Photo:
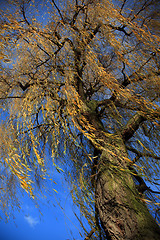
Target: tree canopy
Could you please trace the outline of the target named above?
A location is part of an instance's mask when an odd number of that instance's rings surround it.
[[[90,229],[85,229],[83,222],[79,219],[87,240],[88,239],[135,239],[128,229],[128,225],[122,226],[121,220],[123,216],[126,222],[135,217],[128,210],[132,206],[136,212],[143,208],[141,217],[143,223],[145,218],[150,220],[149,213],[147,207],[153,212],[157,222],[159,222],[159,185],[160,155],[159,150],[160,142],[160,108],[159,104],[160,90],[160,49],[159,20],[160,16],[158,0],[142,0],[138,1],[122,0],[67,0],[63,1],[45,0],[17,0],[8,2],[7,7],[0,12],[0,54],[0,69],[1,139],[0,161],[1,165],[1,204],[5,210],[8,202],[16,199],[16,192],[20,187],[29,193],[32,198],[37,198],[36,187],[51,179],[54,186],[54,174],[49,174],[48,170],[54,167],[59,172],[65,171],[66,180],[70,183],[73,201],[80,209],[83,216],[87,219]],[[113,213],[119,203],[124,204],[130,207],[126,210],[118,208],[118,213]],[[158,226],[153,219],[153,228],[158,232]],[[126,200],[128,196],[133,194],[135,200]],[[143,240],[146,233],[141,233],[139,229],[138,233]],[[140,223],[131,223],[136,230]],[[109,210],[103,209],[105,205],[109,206]],[[114,220],[106,211],[114,215]],[[156,236],[148,239],[160,239]],[[103,215],[108,216],[108,220],[104,219]],[[108,186],[106,191],[105,180]],[[125,218],[122,214],[126,211]]]

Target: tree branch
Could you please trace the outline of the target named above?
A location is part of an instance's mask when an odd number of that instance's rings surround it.
[[[144,156],[145,158],[145,156],[150,157],[155,159],[160,160],[160,156],[154,155],[156,154],[148,153],[143,153],[139,151],[138,150],[133,148],[133,147],[126,146],[127,149],[132,152],[136,154],[137,156],[142,157]]]
[[[24,19],[28,26],[29,25],[30,27],[30,24],[26,17],[24,8],[24,4],[20,6],[22,14]]]
[[[126,0],[124,0],[121,7],[120,12],[121,15],[123,9],[126,2]]]
[[[58,12],[64,24],[64,21],[65,23],[64,19],[60,10],[56,4],[54,0],[52,0],[53,5],[54,5]]]
[[[23,96],[8,96],[6,97],[1,97],[0,100],[10,99],[19,98],[23,98]]]
[[[141,113],[137,112],[128,122],[124,128],[122,129],[121,133],[122,137],[124,140],[125,141],[129,140],[134,134],[139,127],[142,122],[148,119],[143,115]]]
[[[23,86],[21,82],[18,82],[19,85],[23,91],[24,91],[34,84],[35,83],[30,83],[28,82],[24,85]]]
[[[89,240],[93,234],[96,230],[96,228],[92,229],[88,235],[89,236],[86,236],[84,240]]]
[[[61,48],[61,43],[58,42],[56,38],[55,40],[50,37],[54,37],[50,35],[51,36],[48,36],[49,34],[47,35],[47,37],[45,33],[41,31],[37,31],[37,29],[32,26],[27,19],[25,13],[24,6],[21,6],[21,10],[24,20],[27,24],[27,25],[31,27],[32,30],[39,34],[46,39],[47,39],[53,43],[59,48],[57,49]],[[45,53],[48,55],[49,55],[46,51]],[[40,49],[44,51],[46,50],[42,49]],[[25,40],[29,42],[29,41],[25,39]]]
[[[159,191],[155,191],[153,190],[149,187],[148,187],[142,177],[138,175],[137,171],[131,166],[129,166],[130,171],[134,173],[135,180],[136,179],[139,183],[138,190],[140,193],[144,193],[146,191],[150,191],[151,193],[160,194],[160,192]]]
[[[140,10],[135,14],[134,15],[132,19],[130,20],[132,21],[137,18],[137,16],[149,6],[152,5],[153,1],[151,0],[150,2],[147,0],[146,0]]]
[[[113,29],[119,31],[123,32],[126,36],[130,36],[132,33],[133,32],[128,33],[126,32],[125,27],[127,26],[125,26],[120,27],[119,25],[119,27],[111,25],[110,23],[108,26]]]
[[[90,33],[89,36],[86,41],[85,43],[87,46],[98,32],[100,28],[102,25],[103,24],[98,24],[97,27],[93,30],[94,31]]]
[[[83,10],[85,7],[85,5],[80,6],[82,7],[78,7],[80,8],[76,10],[75,14],[74,14],[71,22],[70,23],[71,26],[73,26],[77,18],[77,17],[81,10]],[[76,4],[76,6],[77,6],[77,5]]]

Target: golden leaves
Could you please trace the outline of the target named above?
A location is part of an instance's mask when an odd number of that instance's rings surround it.
[[[48,177],[46,169],[51,167],[49,153],[52,158],[52,166],[59,172],[69,172],[69,177],[73,186],[73,198],[80,207],[83,214],[91,225],[95,226],[94,209],[94,198],[90,181],[92,165],[97,156],[93,157],[93,145],[101,151],[106,150],[106,155],[113,160],[121,153],[119,145],[116,152],[111,143],[105,145],[105,141],[116,142],[117,134],[137,110],[143,113],[148,120],[153,120],[153,125],[148,130],[150,138],[153,131],[155,141],[158,145],[159,110],[158,100],[160,81],[157,73],[159,64],[155,58],[159,50],[158,44],[159,36],[151,32],[145,21],[127,8],[121,14],[121,9],[108,0],[100,1],[93,1],[80,9],[77,15],[75,5],[72,1],[63,7],[64,20],[47,4],[48,23],[46,24],[36,14],[37,9],[31,4],[31,8],[35,13],[30,12],[32,21],[28,24],[22,15],[18,12],[12,16],[5,12],[5,20],[2,24],[0,31],[1,38],[0,49],[0,60],[7,61],[11,60],[10,64],[5,65],[2,71],[0,97],[10,97],[3,102],[6,116],[6,123],[0,130],[2,136],[1,143],[2,148],[1,155],[4,165],[16,178],[24,190],[34,197],[34,187],[39,178],[43,179]],[[133,166],[146,176],[147,169],[153,169],[155,175],[159,174],[159,162],[153,163],[151,159],[146,157],[143,163],[144,169],[140,167],[141,160]],[[146,144],[148,136],[135,143],[136,133],[132,143],[145,151],[151,150],[153,145]],[[119,156],[119,160],[127,165],[133,162],[126,156]],[[122,171],[130,174],[124,166],[118,167],[112,164],[116,171]],[[104,131],[99,130],[98,121],[104,124]],[[141,128],[137,134],[139,139]],[[74,22],[70,20],[75,16]],[[63,159],[64,155],[68,156]],[[150,142],[154,142],[151,138]]]

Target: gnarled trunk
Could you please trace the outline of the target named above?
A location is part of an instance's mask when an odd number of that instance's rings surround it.
[[[112,140],[106,140],[105,151],[104,149],[102,153],[100,159],[100,166],[99,173],[97,177],[96,190],[96,205],[101,223],[102,226],[106,234],[107,239],[116,240],[134,240],[138,239],[147,240],[160,240],[160,229],[146,207],[145,203],[141,200],[141,196],[137,190],[131,174],[128,169],[129,162],[127,159],[127,155],[123,141],[121,138],[115,136]]]

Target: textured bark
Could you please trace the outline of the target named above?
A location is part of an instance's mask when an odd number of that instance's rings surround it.
[[[91,142],[101,155],[99,161],[94,163],[93,169],[97,169],[97,176],[95,185],[96,209],[96,219],[98,217],[102,227],[106,234],[106,240],[160,240],[160,229],[156,222],[150,213],[143,199],[143,196],[138,191],[134,182],[132,174],[130,170],[130,161],[128,158],[126,147],[124,142],[131,138],[138,128],[141,123],[146,120],[145,117],[138,113],[133,116],[122,130],[122,131],[116,134],[111,134],[106,132],[103,125],[96,112],[97,105],[96,101],[90,101],[83,109],[83,116],[85,116],[87,120],[93,127],[92,132],[95,137]],[[99,222],[97,222],[98,226]]]
[[[137,240],[135,239],[144,240],[160,240],[160,229],[151,215],[148,210],[145,204],[141,199],[141,197],[135,186],[132,176],[127,167],[129,163],[127,159],[127,155],[123,141],[120,137],[116,136],[110,140],[106,139],[105,149],[102,153],[100,159],[100,166],[99,173],[97,177],[96,192],[96,206],[98,210],[99,217],[102,226],[106,234],[107,240]]]

